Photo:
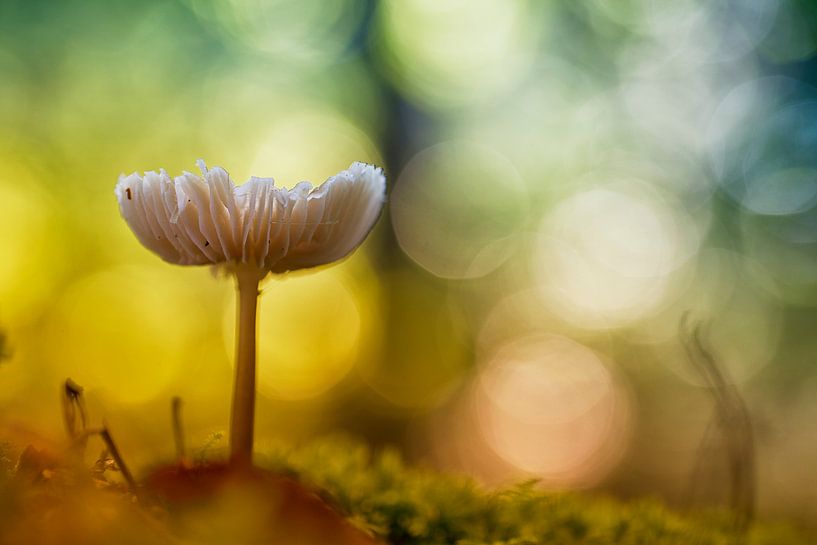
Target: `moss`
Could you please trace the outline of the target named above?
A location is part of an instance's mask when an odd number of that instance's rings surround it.
[[[354,523],[394,545],[614,545],[803,545],[817,543],[814,535],[809,536],[785,524],[756,523],[745,537],[734,533],[734,520],[728,513],[711,511],[684,516],[655,501],[624,502],[584,494],[546,492],[530,481],[500,490],[486,489],[467,477],[407,466],[393,449],[374,454],[367,446],[347,438],[335,437],[295,448],[281,446],[270,450],[262,466],[295,476],[325,492],[327,499]],[[12,469],[12,457],[0,453],[0,544],[79,545],[118,543],[178,543],[172,513],[156,504],[138,502],[120,486],[57,469],[43,473],[33,482],[18,478],[4,480],[1,475]],[[185,534],[186,543],[198,543]],[[207,543],[222,543],[213,536]],[[256,539],[247,543],[268,542]]]
[[[571,545],[575,544],[668,545],[725,545],[729,544],[768,545],[811,544],[815,539],[784,525],[754,524],[745,537],[736,534],[732,517],[727,512],[705,512],[684,516],[655,501],[622,502],[579,494],[545,492],[529,481],[497,492],[485,489],[469,478],[405,466],[397,454],[389,449],[374,456],[368,448],[347,438],[333,438],[295,449],[275,448],[266,461],[272,468],[290,472],[326,491],[332,501],[356,523],[385,538],[392,544],[522,545],[527,544]]]

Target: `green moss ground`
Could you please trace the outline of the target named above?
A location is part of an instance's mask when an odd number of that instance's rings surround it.
[[[405,466],[397,454],[388,450],[374,456],[366,446],[344,438],[333,438],[297,449],[277,451],[266,461],[271,467],[291,471],[326,491],[334,502],[358,524],[386,538],[391,544],[521,545],[525,544],[560,545],[589,544],[656,545],[712,545],[744,543],[754,545],[814,544],[817,539],[784,524],[755,523],[744,538],[735,534],[729,513],[706,512],[683,516],[654,501],[626,503],[586,495],[544,492],[532,482],[497,491],[486,490],[468,478]]]
[[[544,492],[533,481],[500,490],[488,490],[466,477],[406,466],[394,450],[373,453],[366,445],[340,436],[311,443],[299,448],[282,447],[267,449],[267,456],[258,456],[260,465],[292,475],[325,491],[325,496],[356,524],[395,545],[580,545],[813,545],[817,538],[786,524],[763,521],[753,524],[746,536],[735,534],[731,515],[725,512],[703,512],[692,515],[675,512],[656,501],[621,502],[588,494]],[[14,456],[6,446],[0,452],[0,544],[89,544],[194,543],[173,538],[161,523],[150,525],[138,505],[128,494],[74,485],[37,484],[21,488],[11,477]]]

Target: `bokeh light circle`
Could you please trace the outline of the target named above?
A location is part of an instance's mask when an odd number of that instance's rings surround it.
[[[353,37],[365,15],[364,6],[353,0],[229,0],[223,1],[201,0],[184,0],[199,18],[211,24],[231,41],[254,50],[279,62],[297,66],[325,64],[343,55],[350,46]]]
[[[817,188],[817,132],[813,129],[817,122],[817,102],[805,102],[787,105],[765,119],[763,129],[743,138],[746,142],[740,179],[744,188],[742,204],[752,212],[775,215],[794,213],[804,210],[813,205]]]
[[[83,278],[70,286],[56,302],[50,316],[45,343],[48,361],[57,376],[71,377],[88,389],[101,390],[123,403],[142,403],[150,400],[166,390],[180,375],[181,369],[190,369],[189,360],[196,344],[201,341],[210,324],[201,302],[201,282],[191,281],[207,271],[179,270],[162,263],[155,266],[120,267],[99,272]],[[196,377],[184,377],[192,381]]]
[[[652,0],[594,0],[588,3],[594,23],[600,28],[611,22],[633,32],[647,36],[656,41],[669,58],[680,54],[693,56],[704,62],[716,62],[733,61],[747,54],[768,36],[773,27],[780,0],[684,0],[670,3]]]
[[[817,48],[817,36],[815,32],[814,13],[814,4],[801,2],[797,0],[777,0],[779,7],[774,23],[774,28],[759,45],[760,53],[773,62],[781,64],[803,61],[813,56]]]
[[[514,0],[499,2],[488,0],[386,0],[378,6],[378,34],[382,41],[385,72],[404,93],[422,105],[437,108],[467,105],[487,100],[506,91],[519,81],[533,61],[537,32],[542,23],[532,24],[537,15],[529,2]]]
[[[0,322],[22,320],[35,314],[48,299],[65,266],[64,255],[64,243],[60,231],[55,228],[54,215],[55,204],[51,195],[36,184],[33,173],[10,158],[4,158],[0,165]]]
[[[351,122],[338,114],[327,110],[303,108],[281,115],[259,139],[249,173],[255,176],[273,177],[277,185],[291,187],[300,181],[311,181],[314,185],[318,185],[334,174],[349,167],[352,162],[359,161],[382,166],[382,160],[375,146],[368,136]]]
[[[622,82],[617,92],[628,113],[628,122],[636,129],[643,147],[639,154],[642,160],[653,156],[647,150],[658,149],[667,154],[680,151],[688,153],[696,152],[700,144],[700,135],[705,129],[721,92],[710,68],[701,66],[696,62],[683,58],[665,59],[647,44],[640,47],[633,46],[620,53],[618,63],[622,76]]]
[[[553,335],[541,335],[520,338],[498,348],[490,357],[480,374],[474,400],[481,428],[489,445],[503,459],[517,468],[542,478],[548,485],[578,487],[592,485],[609,472],[621,458],[630,434],[631,412],[628,396],[608,368],[593,351],[567,338]]]
[[[263,286],[258,309],[258,345],[257,366],[258,388],[261,393],[273,398],[293,400],[314,398],[324,393],[343,379],[358,361],[364,319],[363,314],[371,311],[371,292],[359,289],[345,265],[317,272],[308,272],[272,278]],[[235,300],[233,295],[224,310],[223,328],[226,348],[231,355],[234,349]]]
[[[580,327],[599,329],[620,326],[657,310],[672,293],[672,274],[692,256],[700,243],[700,236],[692,220],[680,209],[650,191],[641,183],[624,182],[592,187],[563,200],[543,219],[533,264],[533,273],[538,280],[541,292],[548,302],[560,310],[565,319]]]
[[[741,84],[728,93],[715,110],[710,121],[705,140],[713,169],[721,186],[732,199],[753,213],[775,215],[797,213],[809,207],[817,189],[817,136],[812,128],[817,124],[817,102],[805,99],[817,92],[813,87],[787,77],[766,77]]]
[[[390,209],[395,234],[403,251],[416,262],[434,275],[445,278],[474,278],[486,275],[501,265],[514,252],[517,235],[526,224],[528,209],[525,186],[511,163],[495,151],[472,143],[452,141],[437,145],[418,153],[404,168],[390,197]]]
[[[812,208],[817,202],[817,168],[784,168],[756,178],[746,189],[746,193],[742,202],[748,209],[759,214],[770,215],[784,215],[802,212]]]

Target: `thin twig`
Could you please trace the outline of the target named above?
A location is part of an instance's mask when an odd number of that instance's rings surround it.
[[[111,435],[107,424],[103,421],[103,427],[100,431],[100,435],[105,443],[112,457],[116,463],[119,469],[132,492],[136,495],[137,491],[136,483],[125,463],[118,448]]]

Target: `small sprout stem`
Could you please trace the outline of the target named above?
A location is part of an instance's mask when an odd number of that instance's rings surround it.
[[[136,494],[137,490],[136,483],[132,475],[126,465],[117,446],[112,437],[106,423],[103,423],[103,427],[100,431],[100,435],[107,447],[112,457],[132,492]]]
[[[174,440],[175,444],[177,457],[179,461],[184,461],[186,457],[184,438],[182,419],[182,407],[183,403],[181,397],[177,396],[172,397],[171,412],[171,418],[173,429]]]
[[[8,347],[7,338],[6,334],[0,330],[0,362],[11,357],[12,356],[11,352]]]
[[[63,391],[61,396],[63,419],[70,446],[69,452],[73,457],[75,461],[81,461],[84,455],[87,443],[87,439],[90,434],[87,433],[87,415],[83,393],[83,388],[71,379],[69,377],[64,383]]]
[[[237,315],[235,377],[230,430],[230,462],[236,466],[250,466],[252,461],[256,380],[256,342],[258,293],[259,279],[258,271],[251,269],[241,269],[236,272],[237,286]]]

